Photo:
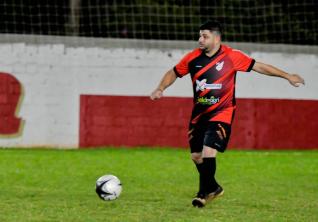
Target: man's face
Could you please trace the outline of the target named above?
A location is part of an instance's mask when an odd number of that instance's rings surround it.
[[[198,41],[199,43],[199,48],[207,52],[211,51],[220,40],[220,37],[215,34],[212,32],[208,30],[200,30],[200,36]]]

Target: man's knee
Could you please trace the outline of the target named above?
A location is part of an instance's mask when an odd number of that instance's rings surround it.
[[[211,147],[205,146],[204,145],[202,156],[205,157],[216,157],[217,153],[217,150]]]
[[[202,153],[191,153],[191,158],[195,163],[199,164],[203,162],[202,155]]]

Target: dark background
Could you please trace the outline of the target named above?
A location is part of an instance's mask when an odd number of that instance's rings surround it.
[[[194,40],[198,39],[198,26],[208,19],[221,21],[225,30],[223,39],[226,41],[237,42],[284,43],[291,44],[317,45],[318,16],[318,0],[283,0],[279,1],[269,0],[183,0],[83,0],[77,14],[78,20],[78,27],[70,24],[70,11],[69,0],[2,0],[0,4],[0,33],[55,35],[65,36],[70,35],[96,37],[129,38],[145,39]]]

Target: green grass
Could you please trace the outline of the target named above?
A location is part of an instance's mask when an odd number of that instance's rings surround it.
[[[171,149],[147,149],[110,149],[88,150],[46,150],[0,149],[0,222],[57,221],[73,222],[106,221],[190,221],[296,221],[318,221],[318,151],[228,151],[224,154],[219,154],[217,159],[218,165],[217,178],[225,190],[225,195],[211,203],[203,209],[199,209],[191,207],[191,200],[197,189],[197,173],[187,150]],[[103,174],[113,174],[119,177],[123,184],[123,192],[119,199],[115,201],[107,202],[100,200],[95,193],[94,188],[96,179]]]

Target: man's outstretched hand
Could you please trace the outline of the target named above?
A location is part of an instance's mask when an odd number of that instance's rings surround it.
[[[151,100],[156,100],[160,99],[163,95],[163,91],[159,89],[154,90],[151,94],[150,97]]]
[[[289,79],[288,77],[288,82],[289,80],[290,84],[296,87],[299,87],[301,83],[302,84],[304,85],[305,83],[304,79],[300,76],[297,74],[290,74]]]

